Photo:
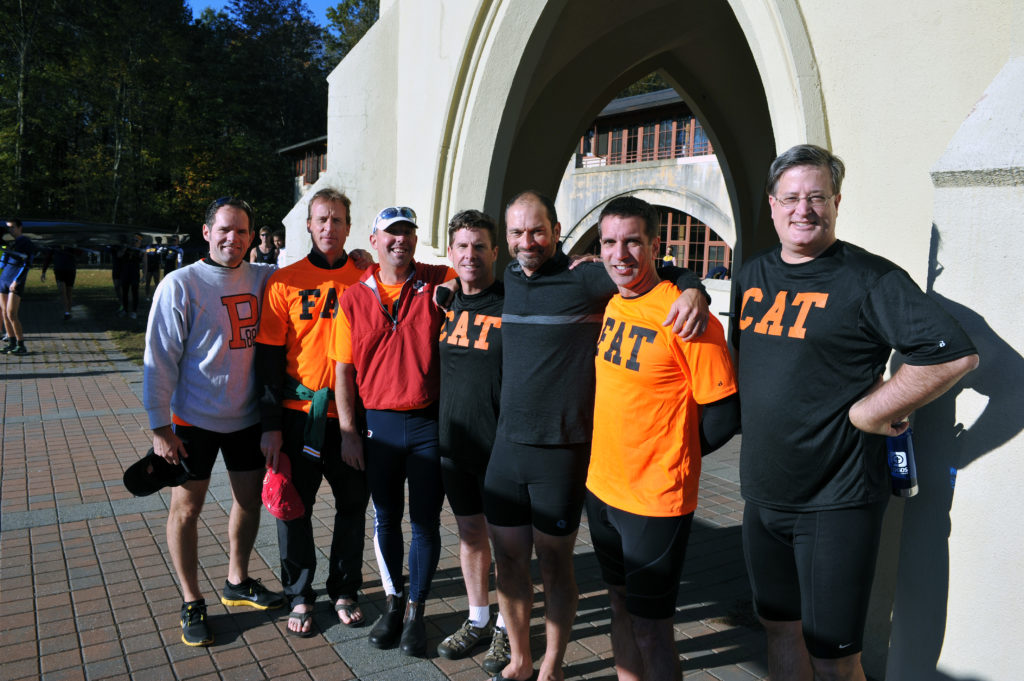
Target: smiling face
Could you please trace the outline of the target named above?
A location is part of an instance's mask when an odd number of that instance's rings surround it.
[[[782,246],[782,259],[789,263],[800,263],[814,259],[836,241],[835,224],[841,195],[834,193],[831,176],[827,167],[821,166],[803,165],[790,168],[779,177],[774,194],[769,196],[772,218]],[[793,206],[783,206],[782,201],[794,200]],[[820,202],[821,206],[816,208],[811,204]]]
[[[516,258],[526,274],[530,276],[555,254],[560,234],[560,223],[552,225],[544,206],[533,197],[525,196],[510,207],[506,213],[507,239],[510,255]]]
[[[652,240],[646,235],[646,224],[643,218],[638,216],[629,216],[607,215],[600,222],[600,237],[601,257],[607,272],[623,297],[634,297],[646,293],[660,281],[656,271],[656,259],[660,246],[660,239],[656,237]]]
[[[331,261],[339,257],[344,251],[344,247],[349,234],[350,226],[348,211],[344,203],[339,200],[316,199],[311,208],[310,217],[307,221],[307,230],[310,234],[314,248]]]
[[[210,256],[213,261],[223,266],[232,267],[238,266],[242,261],[254,235],[251,228],[247,214],[241,209],[230,205],[225,205],[217,210],[213,225],[203,224],[203,238],[210,243]]]
[[[413,259],[417,243],[416,227],[408,222],[400,222],[390,225],[386,230],[379,230],[370,235],[370,246],[376,250],[381,268],[386,267],[398,273],[406,271]]]
[[[494,264],[497,259],[498,247],[491,242],[490,234],[484,229],[464,228],[455,231],[448,249],[448,256],[460,280],[464,291],[471,294],[481,291],[491,285],[494,280]]]

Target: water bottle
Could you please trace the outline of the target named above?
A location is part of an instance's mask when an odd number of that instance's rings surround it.
[[[886,438],[892,493],[895,497],[912,497],[918,493],[918,484],[912,437],[912,430],[909,428],[900,435]]]

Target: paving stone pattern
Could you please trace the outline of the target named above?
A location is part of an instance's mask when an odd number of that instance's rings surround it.
[[[190,648],[180,643],[180,595],[166,548],[165,524],[169,492],[135,499],[121,485],[122,474],[151,444],[141,403],[141,370],[118,352],[100,320],[84,318],[85,309],[76,306],[74,320],[63,322],[56,302],[29,299],[22,307],[29,356],[0,356],[0,416],[2,420],[2,463],[0,473],[0,678],[10,681],[25,679],[170,679],[457,680],[484,680],[483,649],[472,659],[449,661],[435,656],[436,644],[464,620],[467,604],[459,568],[457,527],[446,503],[442,519],[442,557],[426,611],[430,656],[422,660],[372,648],[365,641],[367,630],[342,627],[325,596],[318,601],[314,621],[321,634],[305,640],[287,636],[285,610],[266,613],[220,605],[218,596],[227,572],[227,519],[231,501],[223,465],[217,463],[199,529],[200,576],[216,641],[210,648]],[[740,544],[741,501],[737,482],[738,440],[705,460],[700,503],[689,546],[676,615],[677,647],[687,681],[748,681],[765,677],[763,633],[756,629]],[[566,679],[613,679],[608,603],[585,523],[574,555],[581,599],[565,666]],[[278,556],[274,518],[265,513],[249,571],[277,591]],[[363,608],[371,622],[383,610],[384,598],[372,548],[372,519],[367,513]],[[313,513],[319,546],[318,591],[323,595],[331,514],[326,484]],[[543,654],[542,595],[538,585],[532,624],[534,654]]]

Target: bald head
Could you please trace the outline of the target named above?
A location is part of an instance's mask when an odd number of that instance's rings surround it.
[[[510,255],[516,258],[525,273],[531,276],[556,253],[558,241],[560,237],[560,228],[553,203],[550,199],[536,192],[527,191],[516,195],[509,203],[505,213],[508,245]]]

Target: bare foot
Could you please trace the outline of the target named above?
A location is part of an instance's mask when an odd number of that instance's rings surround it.
[[[313,610],[313,604],[297,604],[293,609],[289,615],[287,626],[290,632],[302,635],[309,635],[312,629],[312,618],[311,614]]]
[[[519,680],[526,681],[534,678],[532,665],[521,668],[523,669],[513,667],[513,663],[510,662],[502,671],[499,676],[502,678],[511,681]]]
[[[354,599],[342,597],[337,600],[335,606],[340,622],[344,625],[351,627],[360,627],[364,622],[364,616],[362,611],[358,604]]]

